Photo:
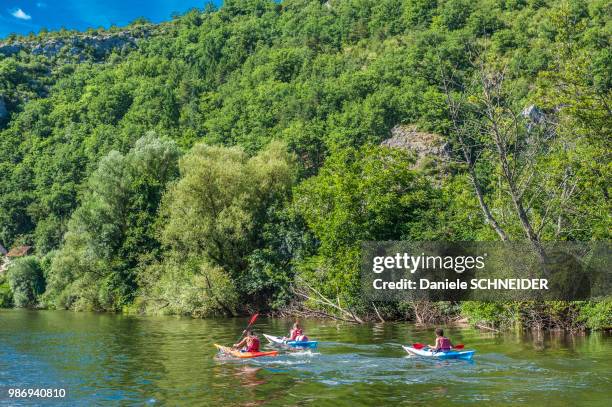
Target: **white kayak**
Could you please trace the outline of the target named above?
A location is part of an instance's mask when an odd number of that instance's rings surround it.
[[[415,348],[410,346],[402,346],[405,351],[411,355],[424,357],[428,357],[440,359],[458,359],[471,360],[474,354],[475,354],[475,350],[468,350],[464,351],[452,350],[444,352],[445,351],[439,351],[435,352],[428,348],[420,349]]]
[[[279,337],[274,336],[265,334],[262,335],[268,340],[270,344],[276,345],[293,347],[302,348],[316,348],[319,342],[315,341],[286,341]]]

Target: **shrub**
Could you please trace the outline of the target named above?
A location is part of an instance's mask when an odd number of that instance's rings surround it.
[[[512,309],[512,307],[502,303],[493,303],[473,301],[466,301],[461,304],[461,314],[468,318],[469,322],[473,324],[482,324],[494,326],[508,326],[512,324],[514,320]]]
[[[13,303],[13,295],[8,282],[5,274],[0,274],[0,308],[8,308],[12,307]]]
[[[141,275],[142,297],[138,297],[139,309],[158,314],[172,314],[189,315],[195,317],[204,317],[220,315],[235,315],[240,302],[235,285],[227,272],[220,267],[209,263],[201,258],[183,258],[169,254],[163,263],[152,265],[147,268],[147,275]]]
[[[17,260],[9,266],[8,275],[8,280],[10,288],[13,293],[13,299],[15,307],[33,307],[37,305],[38,296],[44,292],[45,286],[45,281],[40,264],[36,258],[32,256],[28,256]]]
[[[583,321],[588,329],[599,330],[612,329],[612,298],[608,297],[599,301],[589,301],[584,303],[580,308],[579,315],[579,319]]]

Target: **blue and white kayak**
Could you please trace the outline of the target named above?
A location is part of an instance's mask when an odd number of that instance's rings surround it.
[[[316,348],[319,342],[315,341],[286,341],[281,338],[270,335],[264,334],[262,335],[268,340],[270,344],[280,346],[284,346],[300,348]]]
[[[428,348],[421,349],[417,349],[413,347],[409,346],[401,346],[405,351],[411,355],[423,357],[429,357],[443,360],[446,359],[456,359],[471,360],[474,354],[475,354],[475,350],[468,350],[464,351],[452,350],[444,352],[445,351],[439,351],[435,352]]]

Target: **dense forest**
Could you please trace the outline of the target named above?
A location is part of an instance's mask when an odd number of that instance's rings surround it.
[[[316,315],[348,320],[405,319],[426,323],[462,317],[487,326],[536,326],[552,328],[595,329],[612,327],[611,298],[590,302],[520,303],[368,303],[360,293],[360,242],[368,240],[527,241],[538,251],[545,241],[609,241],[612,228],[610,193],[611,166],[612,4],[606,0],[338,0],[225,1],[223,7],[194,10],[157,26],[140,19],[120,32],[149,30],[135,42],[96,53],[91,41],[81,50],[35,53],[26,48],[0,55],[0,242],[6,247],[33,245],[35,255],[14,260],[6,273],[0,275],[0,305],[9,306],[194,315],[239,315],[257,310],[280,314]],[[102,29],[83,34],[66,30],[6,38],[0,45],[32,44],[106,33]],[[424,144],[438,142],[430,155],[392,143],[393,129],[409,129],[408,136]]]

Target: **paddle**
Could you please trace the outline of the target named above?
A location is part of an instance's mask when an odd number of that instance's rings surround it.
[[[418,349],[422,349],[427,346],[427,345],[420,343],[414,343],[412,346],[413,348]],[[458,344],[454,346],[453,345],[453,349],[464,349],[464,344]]]
[[[238,340],[239,343],[240,341],[246,332],[256,320],[258,318],[259,314],[257,313],[255,313],[250,319],[247,326],[243,331]]]

